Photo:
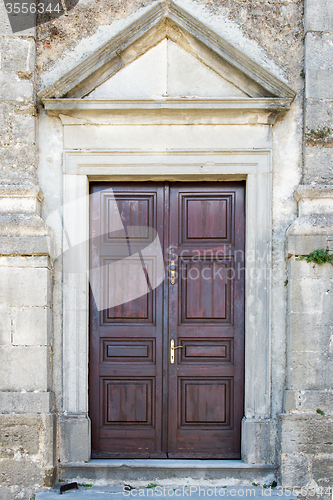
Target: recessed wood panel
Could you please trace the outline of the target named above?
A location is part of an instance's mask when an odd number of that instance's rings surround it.
[[[234,230],[234,193],[226,194],[212,194],[202,195],[194,194],[180,194],[181,202],[181,223],[182,232],[181,243],[194,243],[198,242],[205,243],[216,242],[231,243],[233,238]]]
[[[180,421],[182,426],[194,425],[199,426],[215,425],[222,426],[230,426],[230,417],[231,405],[230,399],[231,393],[230,389],[231,379],[203,379],[182,379],[181,382],[180,400],[181,414]]]
[[[153,316],[153,301],[155,296],[154,291],[149,291],[147,279],[147,268],[143,267],[141,258],[133,256],[129,258],[121,260],[113,259],[103,259],[101,271],[103,275],[103,305],[102,309],[103,323],[116,322],[152,322]],[[148,259],[145,259],[145,265],[152,266]]]
[[[113,339],[101,339],[102,358],[103,362],[120,363],[124,362],[135,363],[153,363],[155,360],[155,339],[135,338],[130,338],[117,340]]]
[[[104,218],[102,222],[103,226],[104,242],[111,242],[118,243],[118,240],[125,238],[140,240],[148,239],[149,235],[148,227],[154,227],[154,219],[155,198],[154,194],[150,195],[146,194],[131,196],[130,194],[114,192],[111,196],[107,194],[103,195],[103,214]],[[124,226],[121,229],[115,230],[120,225]]]
[[[181,362],[184,363],[215,363],[217,362],[224,363],[232,362],[233,356],[233,339],[218,339],[220,338],[212,339],[203,338],[197,339],[189,339],[185,338],[180,340],[180,344],[182,345],[181,354]]]
[[[231,268],[231,262],[207,261],[198,261],[180,261],[181,271],[182,303],[182,322],[205,322],[209,321],[216,322],[230,322],[232,317],[232,295],[233,291],[232,280],[229,279],[228,275]]]
[[[132,426],[136,424],[145,425],[152,425],[153,403],[153,381],[141,379],[115,379],[109,378],[103,380],[104,419],[104,425],[125,425]]]
[[[225,239],[227,236],[227,201],[224,199],[208,199],[204,198],[199,200],[198,199],[187,200],[187,239]]]

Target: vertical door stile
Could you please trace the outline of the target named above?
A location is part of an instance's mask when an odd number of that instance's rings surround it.
[[[162,413],[163,429],[162,444],[163,442],[163,450],[167,451],[168,445],[168,417],[169,411],[168,407],[169,403],[168,398],[169,361],[168,354],[168,342],[169,320],[168,309],[169,311],[169,288],[168,284],[169,280],[169,271],[168,267],[169,261],[169,246],[170,208],[170,183],[166,181],[163,185],[164,191],[164,232],[163,251],[164,259],[165,277],[163,285],[164,298],[163,299],[163,409]]]

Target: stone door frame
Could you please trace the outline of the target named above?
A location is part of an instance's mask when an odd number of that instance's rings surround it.
[[[64,271],[75,265],[78,273],[63,273],[63,414],[60,419],[60,458],[62,462],[73,462],[90,461],[90,424],[88,413],[89,277],[86,271],[89,267],[89,181],[128,181],[133,180],[206,181],[246,180],[246,227],[245,332],[245,387],[244,416],[242,424],[242,459],[244,463],[271,463],[273,458],[270,445],[271,403],[271,357],[270,353],[271,337],[270,297],[271,283],[271,200],[272,182],[271,153],[270,149],[256,150],[191,150],[154,151],[100,151],[68,150],[64,152],[63,196],[64,250],[70,241],[72,252],[63,254]],[[77,198],[80,203],[73,203]]]

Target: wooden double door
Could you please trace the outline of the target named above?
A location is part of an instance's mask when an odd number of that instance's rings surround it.
[[[91,188],[90,225],[91,229],[90,267],[91,271],[90,320],[89,404],[92,427],[92,457],[173,458],[205,458],[240,459],[240,434],[244,394],[244,266],[245,220],[245,182],[128,183],[92,183]],[[159,244],[164,258],[165,277],[156,287],[156,274],[160,268],[158,249]],[[155,246],[154,255],[146,251],[153,239]]]

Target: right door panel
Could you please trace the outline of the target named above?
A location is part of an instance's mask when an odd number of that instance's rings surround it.
[[[240,429],[243,412],[244,388],[244,314],[245,182],[225,183],[170,183],[169,240],[168,256],[169,264],[174,261],[176,269],[176,279],[174,285],[168,279],[169,297],[169,347],[173,339],[175,346],[175,362],[169,366],[168,417],[168,456],[176,458],[240,458]]]

